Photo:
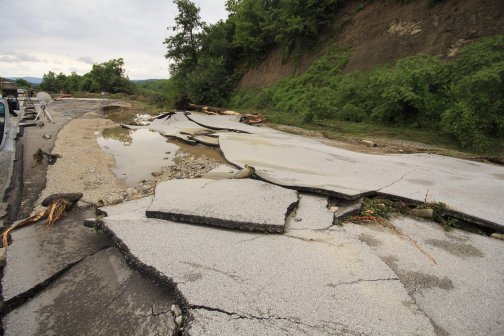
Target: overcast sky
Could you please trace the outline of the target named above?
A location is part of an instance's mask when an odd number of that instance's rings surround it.
[[[0,0],[0,5],[2,9],[0,47],[0,77],[18,77],[29,76],[40,77],[49,71],[68,73],[74,71],[81,75],[89,71],[93,63],[100,63],[115,58],[123,57],[127,75],[132,79],[168,78],[168,63],[164,56],[166,49],[162,41],[172,33],[166,28],[173,25],[178,10],[171,0]],[[227,17],[224,5],[226,0],[193,0],[201,9],[200,14],[204,22],[214,23]]]

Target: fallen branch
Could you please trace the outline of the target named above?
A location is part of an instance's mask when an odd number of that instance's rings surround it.
[[[47,226],[51,226],[63,217],[64,212],[74,207],[75,203],[70,202],[64,199],[59,199],[51,202],[48,207],[44,210],[40,211],[29,217],[23,220],[8,227],[2,234],[2,247],[7,247],[9,244],[8,239],[11,232],[23,226],[36,223],[43,219],[47,220],[43,223]]]

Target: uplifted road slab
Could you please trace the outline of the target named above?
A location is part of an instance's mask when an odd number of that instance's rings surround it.
[[[253,126],[239,122],[241,116],[237,115],[208,115],[201,113],[191,113],[186,115],[187,118],[200,126],[216,130],[220,130],[231,131],[254,134],[268,134],[281,136],[286,134],[267,127],[263,127]]]
[[[332,227],[336,231],[352,235],[369,245],[394,271],[418,306],[428,315],[436,326],[439,335],[504,335],[504,301],[501,296],[504,291],[504,264],[502,258],[504,254],[504,241],[453,229],[448,232],[444,231],[441,226],[431,222],[401,217],[393,220],[394,225],[403,235],[379,225],[366,225],[346,224],[342,227]],[[429,257],[417,248],[431,255]],[[408,238],[413,238],[417,245]]]
[[[383,194],[421,202],[425,200],[446,203],[455,216],[463,214],[466,218],[499,231],[504,231],[504,208],[501,203],[504,198],[504,167],[429,154],[390,155],[382,156],[354,152],[325,145],[312,140],[296,136],[284,137],[250,134],[222,134],[219,139],[221,149],[228,161],[240,167],[247,165],[256,167],[256,175],[275,184],[302,190],[327,194],[352,199],[367,195]]]
[[[94,211],[89,210],[73,213],[66,218],[49,228],[40,223],[18,229],[12,233],[12,243],[7,249],[6,259],[7,263],[2,280],[2,290],[4,301],[12,301],[17,300],[22,301],[47,284],[50,279],[56,277],[61,272],[83,259],[109,245],[108,241],[105,236],[79,224],[87,217],[93,216]]]
[[[411,300],[402,284],[388,266],[376,256],[369,247],[358,240],[336,232],[319,232],[298,230],[287,235],[270,235],[229,230],[193,225],[188,225],[155,219],[128,220],[105,217],[100,225],[119,245],[132,261],[141,268],[154,269],[156,276],[174,283],[186,300],[186,305],[193,318],[185,328],[192,335],[290,335],[294,334],[321,335],[336,335],[340,334],[357,335],[434,335],[434,328],[428,319]]]
[[[285,227],[286,215],[298,202],[297,192],[267,183],[250,179],[226,180],[194,179],[196,180],[173,180],[160,183],[156,188],[154,199],[146,212],[147,217],[164,219],[197,224],[201,224],[246,230],[254,230],[272,232],[283,232]]]
[[[191,121],[187,118],[183,112],[177,112],[160,119],[156,119],[148,126],[144,127],[157,132],[167,137],[177,138],[186,142],[195,144],[197,143],[195,140],[191,139],[191,135],[196,134],[203,132],[213,132],[209,129],[201,126]]]
[[[5,335],[13,336],[24,335],[176,335],[177,326],[169,309],[174,300],[165,290],[153,284],[128,267],[123,257],[116,248],[107,248],[85,259],[47,287],[44,291],[8,314],[3,320]]]

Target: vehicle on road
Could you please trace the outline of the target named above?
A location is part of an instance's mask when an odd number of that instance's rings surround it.
[[[0,87],[2,95],[7,101],[9,108],[10,113],[14,115],[16,115],[14,111],[15,110],[19,110],[20,108],[19,102],[17,98],[18,96],[18,91],[17,84],[13,82],[0,82]]]
[[[0,149],[2,149],[6,142],[8,137],[9,131],[9,109],[8,104],[5,99],[0,99]]]
[[[24,94],[24,89],[20,88],[18,88],[17,91],[18,94]]]

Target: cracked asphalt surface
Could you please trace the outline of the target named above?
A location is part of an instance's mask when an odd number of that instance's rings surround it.
[[[347,223],[336,225],[342,212],[353,213],[361,208],[360,197],[369,194],[387,194],[411,200],[425,200],[426,194],[436,201],[446,201],[453,211],[495,229],[502,228],[502,209],[497,204],[504,191],[501,180],[502,167],[426,154],[377,156],[351,152],[323,145],[317,141],[272,130],[237,123],[235,117],[215,116],[177,114],[171,130],[169,122],[161,122],[163,131],[180,136],[192,127],[196,133],[203,128],[239,131],[243,133],[217,133],[222,152],[234,166],[253,165],[261,183],[297,196],[273,207],[271,199],[250,185],[251,180],[232,180],[236,187],[211,190],[199,187],[194,197],[182,197],[178,207],[162,204],[190,190],[191,180],[178,180],[176,191],[157,188],[156,195],[100,209],[103,218],[94,222],[103,234],[82,226],[83,217],[95,218],[91,212],[72,214],[50,233],[37,226],[23,228],[13,235],[13,245],[9,248],[2,283],[7,304],[3,323],[5,335],[105,335],[109,334],[262,335],[504,335],[504,305],[499,295],[504,289],[503,241],[454,229],[448,232],[433,222],[400,216],[392,219],[393,227]],[[267,223],[273,217],[282,219],[285,233],[250,232],[245,223]],[[149,218],[145,215],[154,200],[158,199],[157,208],[175,214],[168,220]],[[222,167],[211,175],[214,180],[234,178],[230,168]],[[223,218],[240,224],[228,229],[215,226],[214,218]],[[240,222],[230,215],[230,203],[240,210]],[[33,275],[28,276],[21,265],[26,258]],[[180,306],[184,315],[175,314],[172,304]],[[205,202],[198,209],[193,202]]]

